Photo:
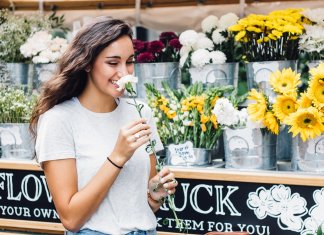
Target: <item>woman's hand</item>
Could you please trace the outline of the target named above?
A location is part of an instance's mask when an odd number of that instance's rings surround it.
[[[110,159],[120,166],[123,166],[131,157],[134,153],[136,149],[149,141],[151,132],[150,127],[146,122],[147,119],[141,118],[121,128],[118,138],[113,151],[110,156]]]
[[[149,184],[149,195],[153,200],[158,201],[163,201],[166,196],[167,198],[167,196],[175,193],[178,183],[174,177],[174,174],[167,168],[163,168],[157,175],[150,179]]]

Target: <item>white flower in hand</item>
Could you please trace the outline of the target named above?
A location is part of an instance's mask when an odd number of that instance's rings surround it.
[[[126,88],[126,84],[128,83],[132,83],[134,84],[138,82],[138,78],[134,76],[129,74],[129,75],[124,76],[119,79],[116,83],[118,86],[117,90],[120,91],[121,91]]]

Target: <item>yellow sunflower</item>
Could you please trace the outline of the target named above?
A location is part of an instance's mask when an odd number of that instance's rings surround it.
[[[301,93],[301,95],[299,99],[297,101],[298,107],[303,108],[307,108],[312,106],[312,101],[309,96],[308,93],[304,92],[305,93]]]
[[[313,101],[314,107],[315,105],[318,109],[322,109],[324,106],[324,84],[322,84],[319,82],[313,82],[313,79],[310,83],[308,90],[309,98]],[[323,78],[324,80],[324,77]]]
[[[297,103],[295,98],[291,96],[284,95],[280,95],[279,97],[278,95],[273,105],[273,110],[276,116],[281,122],[285,123],[286,120],[285,120],[289,115],[297,110]]]
[[[297,96],[297,88],[299,84],[301,84],[300,78],[300,74],[297,73],[290,68],[286,69],[284,69],[281,71],[278,70],[273,73],[271,73],[270,78],[270,84],[275,92],[282,94]]]
[[[263,120],[267,110],[267,101],[263,93],[258,92],[254,89],[253,89],[249,92],[248,96],[248,100],[255,101],[256,101],[256,103],[250,104],[248,106],[248,112],[252,120],[256,121],[260,121]]]
[[[264,118],[263,123],[267,129],[271,131],[272,133],[277,134],[279,133],[279,124],[277,119],[275,115],[271,112],[267,112],[265,116],[265,120]]]
[[[323,116],[322,115],[317,109],[313,107],[309,107],[309,108],[302,109],[298,109],[296,112],[291,114],[287,119],[287,124],[291,126],[289,132],[292,132],[294,138],[299,133],[303,141],[305,141],[310,138],[314,138],[321,135],[322,132],[324,132],[324,126],[322,123]]]
[[[320,63],[319,66],[316,67],[311,69],[310,70],[311,77],[310,86],[314,83],[322,85],[324,85],[324,63]]]

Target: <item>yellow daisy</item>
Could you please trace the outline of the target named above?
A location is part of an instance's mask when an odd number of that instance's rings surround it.
[[[273,110],[276,116],[281,122],[285,123],[286,120],[285,120],[289,115],[297,110],[297,103],[295,98],[291,96],[281,95],[279,97],[278,95],[273,105]]]
[[[257,121],[263,120],[267,110],[267,101],[263,93],[258,92],[254,89],[253,89],[249,92],[248,96],[248,100],[255,101],[256,101],[256,103],[250,104],[248,106],[248,112],[252,120]]]
[[[267,112],[265,116],[265,120],[264,118],[263,123],[267,129],[269,129],[272,133],[277,134],[279,133],[279,124],[277,119],[275,115],[271,112]]]
[[[322,115],[317,109],[313,107],[309,107],[309,108],[302,109],[298,109],[297,112],[291,114],[287,119],[287,124],[292,126],[288,132],[292,132],[294,138],[299,133],[303,141],[305,141],[310,138],[314,138],[321,135],[322,132],[324,132],[324,126],[322,123]]]
[[[309,96],[308,93],[304,92],[303,94],[302,92],[300,97],[297,101],[297,103],[299,108],[307,108],[312,106],[312,101]]]
[[[273,73],[271,73],[269,82],[275,92],[282,94],[297,96],[297,86],[301,84],[300,75],[294,71],[290,68],[286,69],[284,69],[281,71],[278,70]]]

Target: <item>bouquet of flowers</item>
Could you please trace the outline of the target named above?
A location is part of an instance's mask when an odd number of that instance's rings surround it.
[[[159,40],[156,40],[148,42],[143,41],[135,39],[133,40],[135,55],[136,62],[141,63],[169,62],[178,62],[180,57],[179,53],[182,46],[179,42],[178,36],[173,32],[162,32],[159,37]]]
[[[10,14],[5,10],[0,10],[0,61],[11,63],[27,62],[25,61],[29,60],[23,56],[20,51],[20,47],[25,43],[30,36],[36,32],[44,30],[48,31],[55,30],[59,29],[66,30],[62,25],[64,21],[64,14],[60,17],[56,17],[54,12],[49,16],[32,15],[24,16],[17,16]]]
[[[312,21],[312,25],[304,25],[305,29],[305,33],[300,36],[299,46],[299,50],[306,53],[311,60],[319,60],[324,59],[324,8],[317,8],[319,9],[315,9],[311,10],[309,9],[301,13],[306,17],[311,21]]]
[[[277,95],[273,103],[269,101],[269,99],[263,92],[259,92],[253,88],[249,93],[248,100],[256,102],[248,105],[248,111],[250,116],[253,121],[258,121],[270,131],[275,134],[279,134],[279,128],[280,124],[286,124],[287,117],[292,113],[296,111],[297,89],[301,83],[300,79],[300,75],[290,69],[284,69],[281,71],[276,71],[270,75],[270,84],[273,90]]]
[[[63,38],[57,37],[53,38],[51,34],[46,31],[38,31],[28,38],[26,42],[20,47],[20,51],[25,58],[30,58],[34,64],[43,63],[56,63],[65,51],[68,45],[67,40]]]
[[[239,20],[237,24],[229,27],[229,30],[235,34],[235,40],[242,43],[244,54],[243,58],[249,62],[260,61],[293,60],[298,59],[298,39],[305,31],[303,24],[308,23],[310,21],[301,14],[302,9],[287,9],[283,10],[274,11],[266,15],[261,15],[251,14],[244,18]]]
[[[319,66],[310,70],[311,77],[308,86],[307,91],[301,94],[298,100],[291,102],[291,107],[293,107],[293,112],[290,112],[288,117],[285,119],[284,123],[290,126],[289,132],[292,132],[293,136],[300,134],[301,139],[305,141],[308,139],[312,139],[316,137],[321,135],[324,131],[324,127],[323,123],[324,119],[324,112],[323,114],[324,106],[324,80],[323,82],[324,74],[324,63],[321,63]],[[280,100],[278,100],[278,106],[280,106]]]
[[[219,19],[215,16],[211,15],[207,17],[201,22],[202,32],[197,32],[193,30],[188,30],[181,33],[179,38],[180,42],[183,46],[180,51],[181,58],[180,59],[180,66],[184,68],[196,67],[200,68],[207,64],[221,64],[226,62],[231,62],[235,61],[234,48],[234,37],[227,29],[231,26],[237,23],[239,17],[233,13],[229,13],[224,15]]]
[[[0,88],[0,123],[28,123],[33,108],[36,103],[36,96],[26,96],[23,90],[18,88],[14,88],[9,86],[1,85]]]
[[[233,89],[231,86],[216,88],[217,87],[210,88],[204,91],[202,83],[196,83],[186,88],[183,87],[180,91],[170,89],[166,83],[164,83],[164,88],[170,98],[163,96],[152,84],[146,84],[147,99],[150,107],[152,108],[157,125],[159,134],[163,143],[167,145],[171,143],[176,144],[180,144],[190,140],[192,142],[194,148],[203,148],[210,149],[214,148],[217,140],[221,133],[221,129],[218,124],[216,116],[212,112],[212,111],[217,99],[227,92]]]

